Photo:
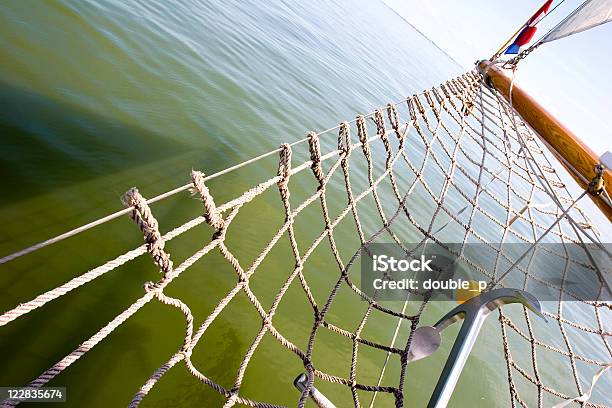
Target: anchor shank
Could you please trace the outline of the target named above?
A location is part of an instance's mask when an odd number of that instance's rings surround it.
[[[479,332],[487,316],[490,312],[488,308],[483,308],[474,313],[467,313],[458,335],[454,343],[441,375],[436,386],[428,405],[428,408],[442,408],[446,407],[451,397],[462,370],[475,343]]]

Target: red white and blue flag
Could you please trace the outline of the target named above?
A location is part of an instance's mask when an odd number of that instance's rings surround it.
[[[527,22],[522,30],[505,52],[505,54],[518,54],[523,46],[529,43],[533,37],[537,29],[536,26],[544,17],[548,11],[553,1],[554,0],[548,0]]]

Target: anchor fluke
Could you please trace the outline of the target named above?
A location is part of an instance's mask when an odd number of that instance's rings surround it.
[[[428,326],[422,326],[415,329],[414,333],[413,333],[407,358],[407,362],[410,363],[427,357],[435,352],[439,348],[441,341],[440,331],[434,327]]]

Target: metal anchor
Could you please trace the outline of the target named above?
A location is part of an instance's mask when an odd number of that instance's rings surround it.
[[[437,350],[441,342],[440,332],[455,322],[464,318],[464,322],[456,339],[428,405],[428,408],[443,408],[447,406],[462,370],[473,347],[483,323],[491,312],[503,304],[520,303],[547,321],[542,314],[539,301],[532,295],[522,290],[507,288],[502,288],[489,291],[473,298],[450,311],[433,326],[423,326],[416,329],[413,335],[407,361],[412,362],[427,357]]]

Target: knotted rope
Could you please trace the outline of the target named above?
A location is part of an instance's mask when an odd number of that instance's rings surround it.
[[[193,170],[191,174],[193,185],[193,194],[198,193],[205,207],[205,212],[204,216],[208,224],[217,231],[220,231],[224,226],[224,222],[207,187],[204,183],[205,176],[202,172]]]
[[[126,206],[131,207],[130,218],[135,221],[144,235],[145,242],[147,243],[147,250],[151,255],[156,263],[164,274],[170,273],[173,265],[169,255],[164,250],[165,243],[160,234],[157,220],[153,217],[150,209],[143,197],[139,193],[137,188],[133,188],[127,191],[123,200]]]

